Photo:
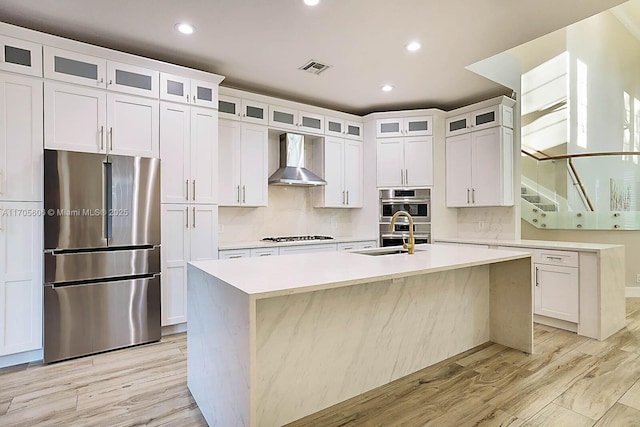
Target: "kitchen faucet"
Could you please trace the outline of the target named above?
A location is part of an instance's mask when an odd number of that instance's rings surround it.
[[[402,215],[407,217],[409,221],[409,243],[403,243],[403,248],[408,250],[408,254],[414,254],[415,248],[414,230],[413,219],[409,213],[405,211],[398,211],[392,216],[389,230],[390,232],[394,231],[394,225],[397,217]]]

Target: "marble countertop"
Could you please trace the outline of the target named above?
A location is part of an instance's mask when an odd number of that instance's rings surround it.
[[[441,242],[462,243],[497,246],[505,246],[522,247],[540,249],[548,249],[565,250],[589,252],[599,252],[603,250],[619,247],[624,245],[618,245],[591,243],[552,241],[530,240],[503,240],[481,239],[449,238],[439,238],[434,240],[436,243]]]
[[[274,257],[262,257],[199,261],[189,263],[193,266],[217,278],[258,299],[263,298],[347,286],[375,281],[432,273],[531,257],[529,253],[491,249],[468,248],[433,244],[416,245],[415,255],[400,254],[377,256],[362,255],[354,251],[326,252],[307,254],[297,254]]]
[[[259,241],[250,241],[228,242],[219,244],[219,250],[244,249],[289,246],[312,245],[338,243],[343,243],[367,241],[377,241],[379,237],[334,237],[333,239],[325,240],[314,240],[285,242],[274,242],[258,240]]]

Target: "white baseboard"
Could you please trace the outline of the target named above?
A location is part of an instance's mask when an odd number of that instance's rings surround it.
[[[640,297],[640,286],[627,286],[625,289],[625,294],[626,298],[633,298]]]

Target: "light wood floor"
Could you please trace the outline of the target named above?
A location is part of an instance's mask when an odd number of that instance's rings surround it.
[[[288,425],[292,427],[313,426],[456,426],[640,426],[640,298],[627,300],[627,327],[606,341],[598,342],[564,331],[537,325],[535,331],[536,354],[528,355],[494,344],[487,344]],[[93,356],[46,366],[35,364],[0,369],[0,426],[207,426],[186,387],[186,335],[180,334],[164,338],[160,343]]]

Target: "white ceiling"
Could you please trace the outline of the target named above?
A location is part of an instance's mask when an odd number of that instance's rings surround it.
[[[511,91],[464,69],[467,65],[504,51],[624,2],[620,0],[538,0],[534,1],[484,0],[322,0],[318,6],[311,8],[296,0],[0,0],[0,20],[5,22],[107,47],[220,74],[226,77],[224,85],[359,114],[394,109],[435,107],[447,110]],[[310,58],[333,66],[319,76],[297,70]],[[197,32],[191,36],[185,36],[174,31],[175,22],[192,22]],[[412,53],[404,51],[404,44],[415,39],[422,42],[422,50]],[[385,94],[379,88],[388,83],[396,88]]]

